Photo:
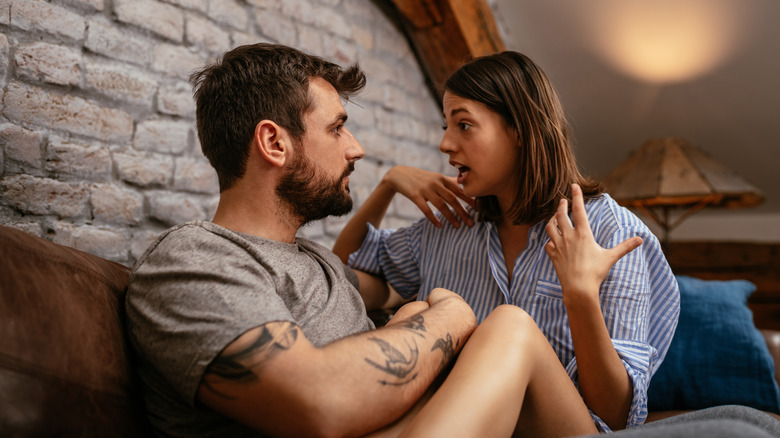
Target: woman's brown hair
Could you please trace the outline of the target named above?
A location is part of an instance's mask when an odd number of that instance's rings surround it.
[[[501,53],[477,58],[461,67],[449,77],[445,84],[446,91],[461,97],[482,103],[503,117],[508,126],[516,132],[519,151],[514,177],[517,191],[513,204],[506,213],[515,224],[533,224],[550,218],[554,214],[561,198],[571,198],[571,183],[579,183],[586,197],[598,196],[602,191],[600,184],[582,175],[578,168],[568,133],[568,125],[557,94],[543,71],[526,56],[516,52],[506,51]],[[477,197],[477,207],[481,220],[500,221],[502,214],[495,196]]]

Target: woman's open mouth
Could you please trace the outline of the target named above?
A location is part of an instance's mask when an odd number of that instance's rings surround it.
[[[457,167],[458,173],[457,180],[458,184],[463,184],[467,178],[470,172],[470,168],[466,166],[455,165],[456,169]]]

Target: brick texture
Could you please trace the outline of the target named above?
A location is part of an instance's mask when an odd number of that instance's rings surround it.
[[[350,186],[357,207],[365,200],[387,169],[396,164],[411,164],[437,171],[447,171],[446,161],[437,148],[441,135],[441,110],[428,91],[423,76],[405,39],[373,3],[360,0],[73,0],[62,1],[0,0],[0,223],[131,266],[158,234],[169,226],[191,220],[212,218],[219,200],[217,176],[200,151],[195,127],[190,72],[237,45],[269,41],[291,45],[341,64],[358,62],[368,76],[367,88],[346,107],[350,115],[348,126],[366,150],[366,157],[357,164]],[[301,230],[299,234],[330,247],[349,216],[318,221]],[[400,227],[422,216],[412,204],[399,199],[391,205],[385,224]]]
[[[39,80],[44,82],[61,85],[77,85],[81,77],[81,70],[79,64],[81,57],[79,53],[69,48],[45,43],[36,43],[29,45],[25,45],[18,48],[15,57],[16,72],[21,77],[35,81]]]

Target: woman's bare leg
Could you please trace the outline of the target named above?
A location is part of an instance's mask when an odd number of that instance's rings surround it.
[[[598,433],[583,401],[546,339],[529,315],[516,306],[500,306],[476,329],[461,352],[451,372],[441,386],[404,429],[401,436],[415,437],[446,436],[511,436],[514,430],[518,435],[535,437],[580,435]]]

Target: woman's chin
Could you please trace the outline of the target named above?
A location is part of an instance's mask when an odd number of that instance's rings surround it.
[[[462,188],[463,192],[467,197],[474,198],[483,196],[487,196],[479,190],[474,190],[474,187],[464,186]]]

